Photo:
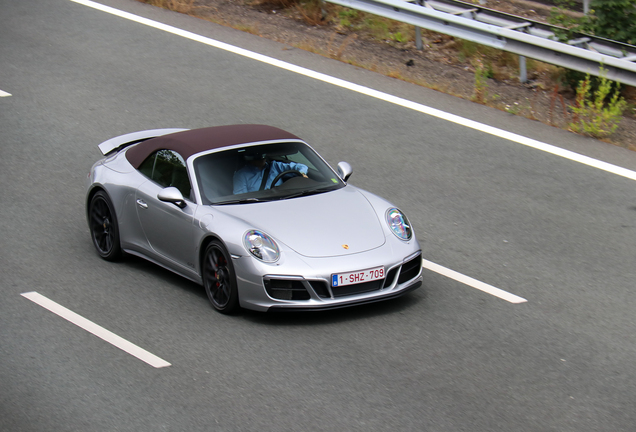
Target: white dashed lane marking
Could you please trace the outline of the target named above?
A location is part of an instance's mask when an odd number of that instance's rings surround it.
[[[76,325],[133,356],[156,368],[160,368],[170,366],[171,364],[149,352],[128,341],[55,302],[36,292],[21,293],[21,295],[48,310]]]
[[[523,303],[528,301],[523,298],[482,282],[432,262],[423,259],[423,267],[427,269],[452,279],[507,301],[513,303]]]

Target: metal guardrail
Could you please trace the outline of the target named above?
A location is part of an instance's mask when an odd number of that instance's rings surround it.
[[[636,87],[636,46],[584,34],[575,34],[574,38],[564,43],[558,41],[555,32],[558,27],[481,7],[477,5],[457,0],[323,0],[332,3],[414,25],[417,29],[422,28],[449,35],[520,55],[523,60],[520,64],[524,67],[526,57],[589,74],[599,76],[601,65],[606,71],[609,79]],[[525,81],[525,69],[521,69],[521,80]]]

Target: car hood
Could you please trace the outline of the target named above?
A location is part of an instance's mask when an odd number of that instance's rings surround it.
[[[220,210],[241,219],[254,228],[262,230],[301,255],[309,257],[332,257],[359,253],[382,246],[385,242],[385,235],[376,211],[362,193],[351,185],[338,190],[310,196],[270,202],[225,206]]]

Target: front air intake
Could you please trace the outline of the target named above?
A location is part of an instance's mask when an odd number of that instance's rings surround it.
[[[422,258],[420,254],[418,256],[408,261],[402,265],[399,276],[398,280],[398,284],[401,284],[410,280],[416,277],[420,273],[422,266]]]
[[[308,300],[310,296],[303,284],[301,280],[277,279],[265,279],[264,282],[265,288],[269,296],[275,299],[282,300]]]

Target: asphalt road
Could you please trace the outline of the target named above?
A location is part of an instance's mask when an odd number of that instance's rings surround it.
[[[0,431],[280,431],[284,430],[411,431],[634,431],[636,423],[635,327],[636,182],[624,177],[206,45],[67,0],[0,0],[0,90],[12,95],[0,98],[0,273]],[[230,317],[213,312],[201,288],[137,258],[114,264],[101,261],[92,248],[84,215],[84,183],[89,168],[100,155],[97,144],[118,134],[161,127],[200,127],[235,123],[260,123],[278,126],[307,139],[332,165],[343,159],[354,165],[353,183],[392,200],[409,215],[428,260],[529,300],[516,305],[427,270],[423,288],[395,301],[327,313],[274,315],[246,312]],[[127,0],[103,0],[109,5],[200,34],[631,169],[636,169],[634,153],[378,75],[236,31]],[[21,296],[33,290],[171,363],[170,367],[154,368]],[[342,216],[334,208],[334,223]]]

